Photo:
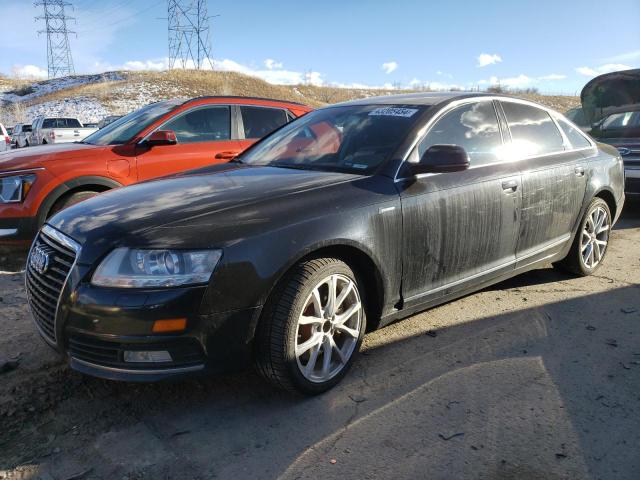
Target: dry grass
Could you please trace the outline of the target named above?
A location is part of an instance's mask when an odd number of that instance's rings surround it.
[[[64,89],[41,96],[28,102],[29,105],[81,96],[95,98],[116,113],[126,113],[122,109],[129,102],[139,102],[146,98],[157,100],[180,97],[184,98],[211,95],[229,95],[267,97],[299,102],[315,107],[359,98],[411,92],[411,90],[350,89],[333,87],[321,87],[309,85],[286,86],[270,84],[260,79],[234,72],[220,72],[185,70],[171,70],[162,72],[120,72],[123,80],[98,82]],[[580,104],[579,98],[571,96],[547,96],[538,94],[526,93],[519,96],[539,102],[563,112]],[[34,82],[0,77],[0,89],[11,90],[26,88]]]

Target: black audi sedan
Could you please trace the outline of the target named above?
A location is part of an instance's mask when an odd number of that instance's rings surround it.
[[[254,363],[265,378],[283,388],[313,395],[329,389],[342,379],[353,362],[365,332],[550,262],[581,276],[597,271],[606,255],[611,229],[623,206],[623,164],[617,149],[596,143],[558,113],[532,102],[504,96],[447,93],[399,95],[347,102],[314,111],[274,132],[232,162],[111,191],[62,211],[48,221],[35,240],[28,257],[26,279],[29,305],[39,332],[48,343],[68,357],[71,368],[90,375],[119,380],[152,381],[192,374],[238,369]]]

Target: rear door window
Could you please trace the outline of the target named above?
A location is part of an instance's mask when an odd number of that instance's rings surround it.
[[[519,155],[526,156],[539,155],[564,151],[564,145],[563,138],[549,114],[544,110],[528,105],[510,102],[502,102],[503,110],[506,116],[512,139],[512,148]]]
[[[161,128],[163,130],[171,130],[175,132],[178,143],[189,143],[208,142],[226,140],[231,139],[231,118],[229,106],[207,106],[193,109],[164,124]]]
[[[240,108],[244,129],[244,135],[246,139],[257,139],[265,136],[288,122],[286,111],[282,109],[269,108],[265,107],[241,106]]]
[[[492,101],[484,101],[461,106],[447,113],[436,121],[418,147],[419,159],[433,145],[457,145],[464,148],[468,154],[472,166],[485,165],[499,160],[499,153],[502,146],[502,139],[494,106]]]

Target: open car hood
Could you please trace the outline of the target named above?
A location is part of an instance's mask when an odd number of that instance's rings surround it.
[[[586,84],[581,93],[581,101],[586,121],[591,125],[610,113],[612,109],[627,106],[640,104],[640,69],[632,69],[604,74],[594,78]]]

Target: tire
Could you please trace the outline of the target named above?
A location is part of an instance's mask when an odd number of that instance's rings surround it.
[[[299,263],[285,277],[275,289],[267,304],[256,333],[255,363],[260,374],[275,386],[289,391],[312,395],[320,394],[332,388],[346,375],[358,353],[366,328],[366,320],[364,291],[355,273],[343,261],[333,258],[318,258]],[[335,299],[340,302],[336,309],[330,308],[328,292],[333,281],[335,286]]]
[[[612,217],[608,204],[602,199],[596,196],[590,204],[582,219],[570,250],[566,257],[553,265],[580,276],[587,276],[592,274],[600,268],[608,250],[611,228]]]
[[[47,217],[48,218],[54,215],[62,210],[94,196],[100,192],[90,191],[79,191],[67,196],[60,199],[54,204],[49,213]]]

